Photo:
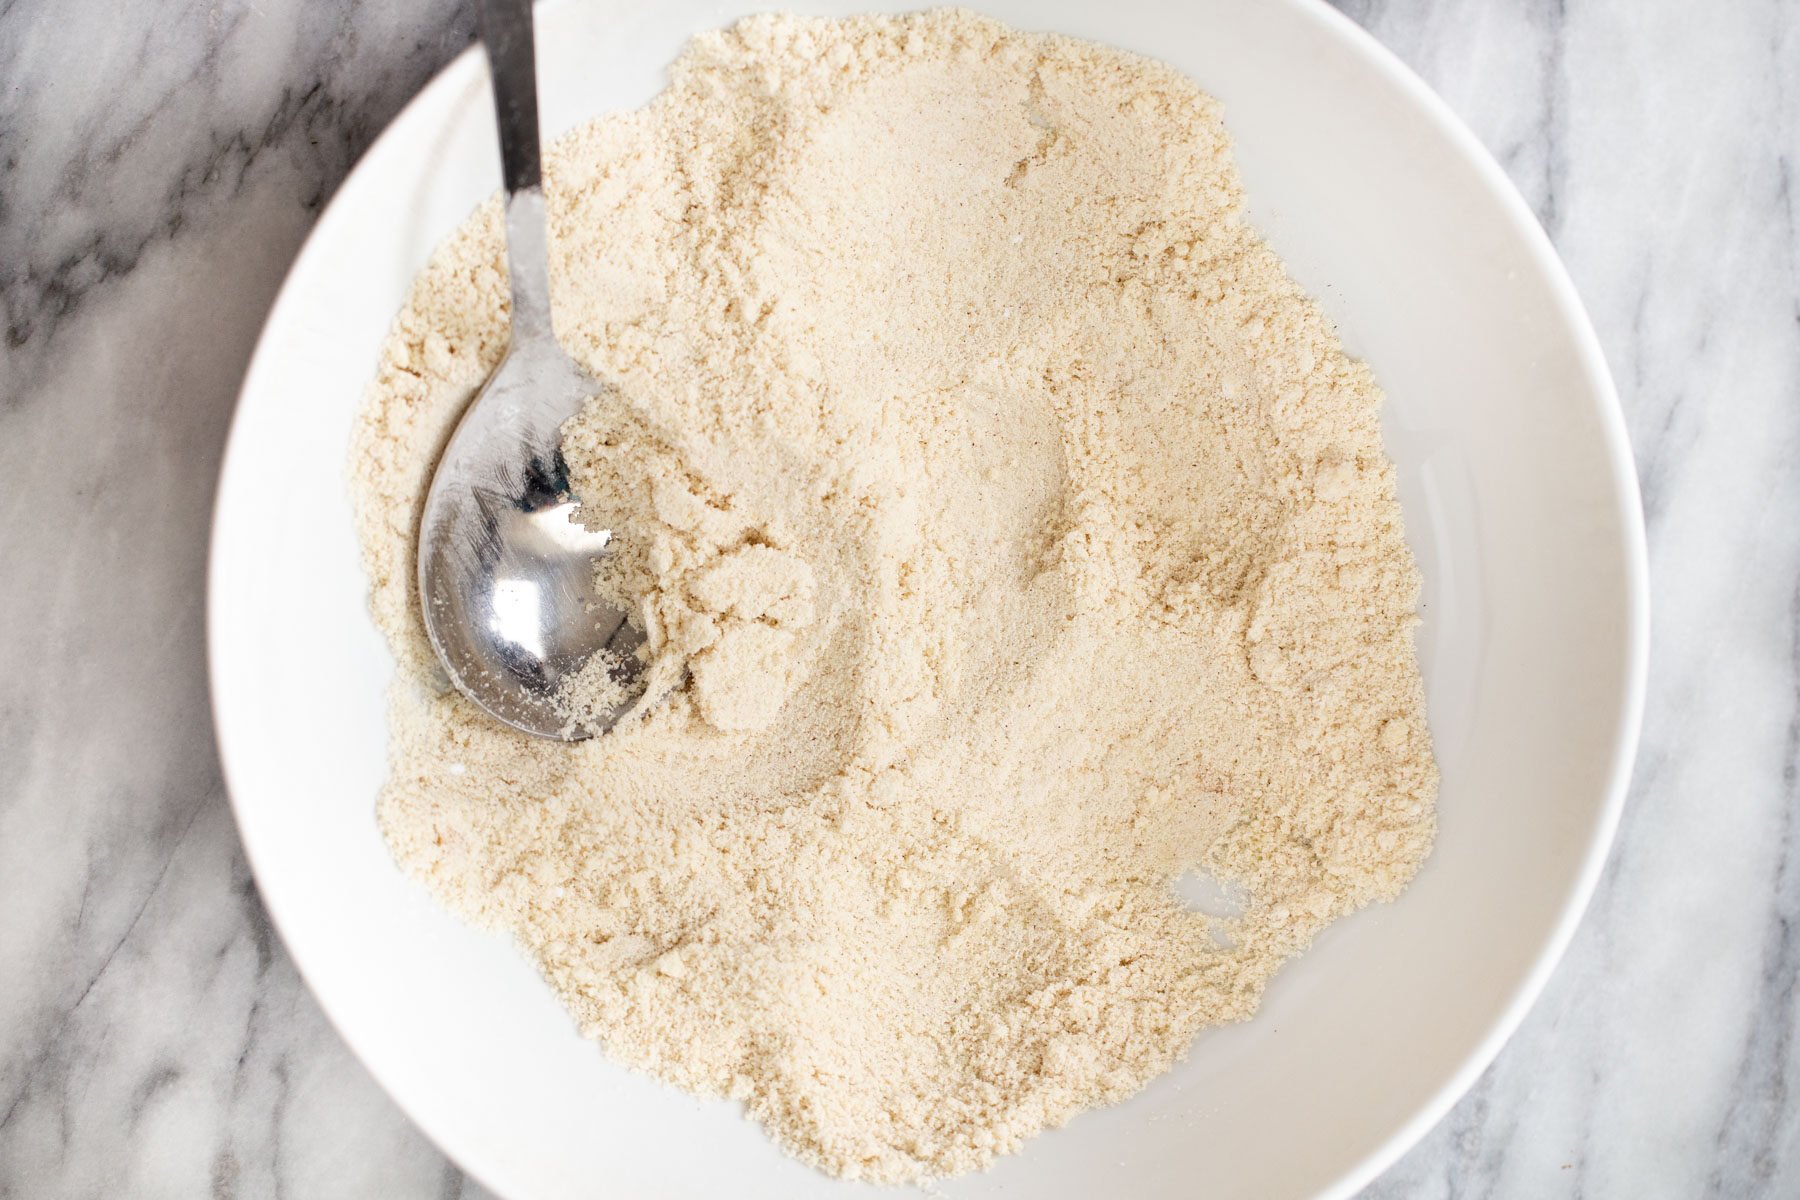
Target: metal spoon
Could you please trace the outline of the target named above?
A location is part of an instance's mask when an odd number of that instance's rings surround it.
[[[510,345],[498,367],[466,410],[441,457],[427,495],[419,530],[418,577],[424,621],[431,643],[454,685],[500,721],[529,734],[572,740],[612,726],[630,707],[629,701],[610,712],[585,713],[578,728],[558,691],[598,653],[609,649],[608,670],[633,695],[641,633],[626,622],[626,613],[595,593],[595,564],[611,537],[578,524],[560,445],[560,427],[603,387],[566,354],[555,339],[550,318],[546,218],[542,185],[530,0],[481,0],[480,27],[492,73],[506,196],[505,222],[512,301]]]

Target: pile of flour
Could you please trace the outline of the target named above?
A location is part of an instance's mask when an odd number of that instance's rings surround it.
[[[604,578],[637,605],[658,702],[616,733],[571,745],[510,733],[447,687],[422,632],[413,582],[414,529],[436,450],[508,336],[499,209],[489,204],[443,245],[394,324],[354,447],[353,477],[376,614],[399,658],[381,825],[398,861],[458,914],[516,936],[581,1025],[614,1058],[693,1091],[736,1097],[789,1152],[841,1176],[890,1181],[975,1169],[1087,1107],[1125,1098],[1178,1059],[1200,1028],[1250,1016],[1270,976],[1331,920],[1401,890],[1431,846],[1436,782],[1412,641],[1418,587],[1378,430],[1379,391],[1247,223],[1218,107],[1178,73],[1149,60],[952,11],[832,22],[763,16],[693,41],[648,109],[594,121],[547,153],[557,326],[569,352],[614,385],[565,429],[565,453],[584,504],[621,534]],[[1173,883],[1192,869],[1240,889],[1244,912],[1227,920],[1188,910]]]

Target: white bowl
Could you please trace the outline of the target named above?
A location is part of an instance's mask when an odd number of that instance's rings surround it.
[[[1632,465],[1605,365],[1569,281],[1536,223],[1493,162],[1420,82],[1349,22],[1314,0],[989,1],[981,7],[1007,22],[1097,39],[1173,61],[1224,101],[1255,220],[1387,388],[1386,432],[1426,589],[1420,645],[1442,778],[1441,833],[1435,855],[1401,901],[1348,918],[1278,977],[1254,1022],[1201,1035],[1186,1062],[1126,1104],[1081,1116],[983,1174],[941,1185],[943,1196],[1344,1196],[1389,1164],[1469,1086],[1524,1014],[1568,940],[1600,868],[1618,815],[1640,713],[1647,623],[1641,524]],[[696,1100],[620,1069],[581,1039],[527,962],[501,937],[474,932],[439,910],[392,866],[372,819],[386,751],[384,695],[392,661],[368,617],[344,475],[348,435],[387,326],[432,247],[498,184],[485,67],[472,50],[448,67],[380,138],[324,214],[275,304],[245,384],[221,479],[211,561],[209,638],[217,734],[237,816],[264,901],[298,965],[343,1036],[412,1118],[468,1171],[507,1197],[832,1196],[848,1189],[785,1158],[728,1103]],[[650,98],[686,35],[765,5],[677,1],[647,5],[560,0],[540,10],[538,37],[546,134]],[[826,14],[862,7],[828,2],[795,6]]]

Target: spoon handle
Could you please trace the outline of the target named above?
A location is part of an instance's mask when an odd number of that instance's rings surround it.
[[[480,32],[490,65],[506,193],[506,236],[512,299],[513,342],[551,337],[548,276],[546,215],[543,195],[531,0],[481,0],[479,7]]]

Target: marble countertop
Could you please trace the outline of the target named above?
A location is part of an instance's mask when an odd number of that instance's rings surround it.
[[[0,929],[0,1196],[483,1196],[409,1124],[329,1029],[263,917],[227,806],[212,741],[203,661],[201,584],[213,482],[236,389],[268,304],[320,207],[385,122],[472,36],[473,4],[459,0],[240,0],[120,6],[107,0],[0,0]],[[1341,0],[1341,7],[1425,76],[1498,156],[1559,246],[1591,311],[1619,384],[1644,486],[1654,593],[1652,688],[1637,775],[1615,850],[1585,922],[1542,1000],[1491,1069],[1445,1120],[1366,1194],[1373,1197],[1800,1196],[1800,865],[1793,861],[1800,766],[1800,5],[1791,0]]]

